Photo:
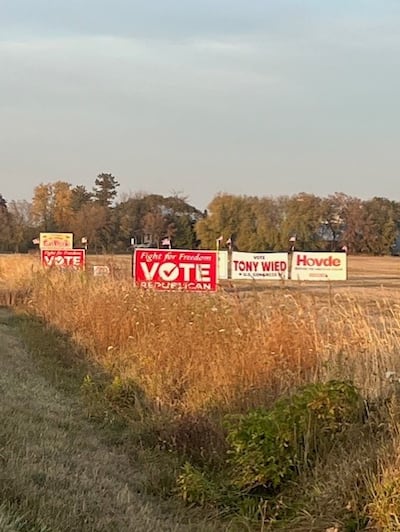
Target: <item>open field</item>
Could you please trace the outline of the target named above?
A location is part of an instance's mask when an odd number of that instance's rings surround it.
[[[339,288],[346,287],[358,287],[387,288],[400,287],[400,257],[385,256],[381,257],[357,256],[348,255],[348,280],[344,282],[334,282],[333,285]],[[110,268],[111,274],[117,278],[121,278],[129,279],[132,274],[132,255],[99,255],[87,254],[87,269],[88,273],[93,272],[94,265],[106,265]],[[17,255],[13,254],[7,255],[0,255],[0,278],[3,264],[3,275],[5,275],[6,265],[6,260],[11,260],[12,265],[12,269],[25,268],[26,271],[31,271],[40,268],[39,259],[39,255]],[[292,282],[288,281],[286,286],[294,286],[307,283]],[[318,287],[327,283],[312,282],[306,284]],[[275,281],[264,283],[266,287],[276,285]],[[237,282],[237,286],[249,284],[256,284],[245,282]],[[12,272],[9,272],[9,277],[11,277]]]
[[[382,257],[350,256],[348,258],[348,281],[337,281],[329,283],[323,282],[310,282],[288,281],[281,283],[274,281],[265,282],[259,281],[254,282],[248,281],[221,281],[221,288],[228,291],[237,291],[241,292],[271,290],[284,288],[319,293],[329,290],[334,293],[343,293],[349,288],[354,295],[358,294],[361,297],[376,297],[380,298],[389,296],[397,299],[400,295],[400,257],[386,256]],[[108,265],[113,275],[117,278],[130,278],[132,269],[132,257],[128,255],[120,256],[114,256],[88,255],[88,272],[92,271],[94,265]]]
[[[400,284],[400,257],[385,256],[381,257],[357,256],[348,255],[348,281],[352,284],[357,283],[363,280],[367,282],[393,281],[397,280]],[[118,270],[124,275],[129,276],[131,272],[131,263],[132,259],[131,255],[92,255],[87,255],[89,271],[95,264],[107,264],[113,269]]]

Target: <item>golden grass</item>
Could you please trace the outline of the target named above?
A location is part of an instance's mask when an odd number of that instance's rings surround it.
[[[296,386],[309,382],[335,378],[352,380],[366,398],[383,400],[393,393],[393,382],[387,375],[400,375],[400,279],[398,258],[349,258],[349,281],[339,283],[287,283],[276,285],[237,285],[213,294],[158,293],[136,289],[131,282],[129,257],[121,258],[113,271],[119,273],[108,278],[94,278],[89,274],[62,274],[55,272],[42,272],[32,257],[0,257],[0,282],[5,290],[21,290],[24,295],[23,307],[74,338],[86,351],[89,358],[123,381],[133,380],[144,392],[150,404],[170,418],[184,419],[183,426],[190,430],[189,420],[216,419],[229,412],[240,412],[259,405],[267,405]],[[346,457],[341,465],[341,500],[345,505],[346,491],[359,482],[363,464],[373,462],[379,451],[369,442],[360,461],[361,466],[346,467]],[[369,513],[376,522],[382,519],[380,509],[390,502],[386,487],[397,472],[386,466],[386,476],[375,478],[369,493],[376,503],[371,505]],[[338,476],[324,472],[325,497],[334,497]],[[102,263],[97,256],[94,263],[116,264],[113,258],[104,258]],[[390,460],[397,460],[397,448],[390,452]],[[323,512],[322,505],[316,501],[312,509]],[[323,489],[318,479],[314,487],[318,494]],[[207,425],[200,424],[198,430],[207,431]]]
[[[37,254],[33,255],[21,254],[17,254],[13,255],[0,255],[0,289],[13,288],[19,286],[31,278],[34,273],[40,270],[39,256]]]
[[[382,286],[367,291],[341,285],[288,285],[262,291],[239,292],[198,295],[178,293],[156,293],[137,290],[130,279],[96,278],[83,274],[62,274],[55,272],[41,272],[35,256],[0,257],[0,280],[4,286],[21,289],[29,285],[29,310],[70,335],[87,350],[91,358],[118,376],[135,380],[156,404],[182,412],[198,412],[216,408],[224,411],[268,403],[294,386],[317,379],[344,378],[353,380],[367,396],[381,395],[387,386],[386,371],[400,371],[400,306],[393,291],[383,291]],[[394,276],[398,264],[395,257],[383,258],[383,272],[387,273],[389,264]],[[373,264],[375,276],[378,271],[376,260],[366,258],[366,264]],[[360,269],[361,259],[355,258],[353,269]],[[129,265],[129,257],[119,259],[122,264]]]

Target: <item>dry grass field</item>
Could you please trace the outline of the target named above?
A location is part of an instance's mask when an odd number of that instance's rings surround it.
[[[144,426],[166,445],[197,460],[213,463],[224,451],[224,435],[221,422],[226,415],[268,405],[301,385],[334,379],[352,381],[368,403],[389,405],[397,396],[400,373],[400,259],[396,257],[348,257],[348,280],[344,282],[223,283],[216,294],[155,293],[137,290],[130,279],[131,265],[129,256],[89,256],[87,274],[65,274],[41,271],[37,256],[0,256],[0,291],[5,304],[12,304],[17,310],[40,317],[50,326],[67,335],[85,352],[88,360],[110,376],[110,385],[105,387],[97,383],[95,374],[87,376],[84,388],[97,400],[102,393],[139,432]],[[400,458],[398,409],[396,405],[380,424],[386,427],[385,437],[362,438],[359,434],[346,451],[337,449],[331,464],[320,464],[318,476],[306,480],[307,499],[287,530],[299,531],[324,530],[333,522],[345,523],[345,517],[350,511],[356,523],[370,517],[377,531],[395,530],[392,517],[385,520],[386,509],[391,505],[396,519],[400,519],[400,484],[396,479]],[[93,265],[109,265],[111,276],[95,278],[91,274]],[[362,530],[343,526],[337,530]]]
[[[53,272],[43,273],[36,256],[11,255],[0,257],[0,289],[6,302],[14,300],[14,294],[29,294],[29,309],[72,336],[89,351],[94,358],[125,377],[138,378],[152,398],[190,410],[204,407],[208,402],[216,400],[231,404],[239,389],[260,389],[260,383],[278,373],[280,384],[272,396],[310,376],[335,371],[335,357],[349,351],[348,357],[359,357],[359,351],[364,353],[364,367],[367,362],[375,368],[366,375],[361,374],[367,367],[346,369],[347,374],[353,374],[357,382],[370,393],[385,372],[400,369],[400,363],[393,354],[399,341],[395,333],[399,328],[400,261],[398,257],[348,257],[348,281],[327,283],[288,281],[281,283],[222,282],[218,294],[203,295],[144,293],[131,286],[131,256],[89,256],[86,274],[67,276]],[[111,275],[94,279],[91,275],[94,265],[109,265]],[[373,357],[365,356],[366,350],[372,347]],[[281,378],[285,368],[288,380]],[[268,361],[257,356],[261,351]]]

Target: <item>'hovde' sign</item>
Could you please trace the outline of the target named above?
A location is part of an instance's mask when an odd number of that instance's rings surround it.
[[[316,281],[338,281],[347,279],[347,255],[343,252],[294,252],[292,258],[291,279],[295,280]]]
[[[234,280],[242,279],[263,280],[279,280],[288,278],[288,255],[286,252],[276,253],[255,253],[233,252],[231,260],[231,278]]]
[[[174,250],[152,249],[141,249],[139,248],[135,250],[135,255],[134,259],[135,263],[134,272],[136,286],[143,288],[150,288],[169,291],[174,290],[179,290],[197,292],[216,291],[217,287],[217,251],[211,251]]]

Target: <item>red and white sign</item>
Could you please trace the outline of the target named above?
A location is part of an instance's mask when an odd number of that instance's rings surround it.
[[[264,280],[279,280],[288,278],[288,255],[286,252],[274,253],[256,253],[232,252],[231,277],[234,280],[241,279]]]
[[[157,290],[179,290],[197,292],[216,291],[217,287],[217,251],[172,250],[154,249],[139,249],[135,249],[134,266],[134,271],[136,286],[144,288],[153,288]]]
[[[291,279],[295,280],[318,281],[330,281],[347,280],[347,254],[343,252],[294,252],[292,258]]]
[[[86,255],[84,249],[49,250],[41,249],[41,263],[43,267],[50,268],[52,267],[64,269],[85,270],[85,261]]]

